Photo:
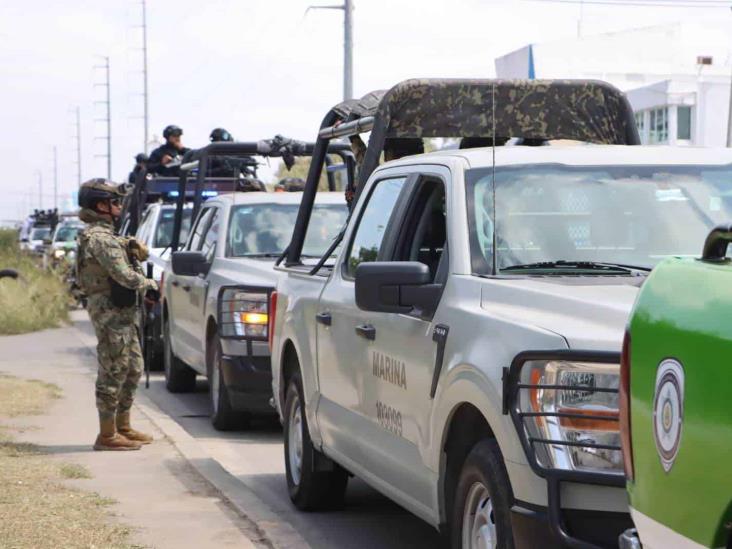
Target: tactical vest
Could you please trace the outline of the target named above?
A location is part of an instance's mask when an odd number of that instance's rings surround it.
[[[83,230],[79,236],[79,244],[77,256],[76,272],[77,282],[83,291],[89,296],[101,294],[110,295],[111,291],[108,273],[88,251],[88,244],[89,236],[94,232],[106,232],[105,228],[101,226],[93,226]]]

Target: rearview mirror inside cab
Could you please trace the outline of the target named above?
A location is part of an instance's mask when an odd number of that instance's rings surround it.
[[[366,311],[385,312],[408,314],[416,312],[422,316],[430,316],[436,308],[442,288],[441,285],[432,284],[432,278],[428,266],[419,262],[366,262],[357,266],[355,274],[355,291],[356,303],[359,308]]]

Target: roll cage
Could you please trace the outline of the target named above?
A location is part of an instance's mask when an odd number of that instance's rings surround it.
[[[230,184],[226,192],[232,192],[246,187],[247,181],[252,182],[251,178],[211,178],[206,176],[211,159],[216,157],[243,158],[250,158],[254,161],[254,156],[282,158],[287,166],[291,167],[297,157],[312,156],[316,144],[293,140],[276,135],[273,139],[251,142],[217,142],[187,153],[181,165],[177,191],[176,211],[174,221],[171,249],[175,252],[179,247],[183,211],[190,179],[195,177],[195,182],[192,189],[193,207],[191,218],[195,220],[204,198],[203,191],[222,179]],[[355,171],[355,158],[348,143],[333,142],[326,147],[322,162],[327,163],[330,168],[345,168],[347,186],[352,184]],[[334,169],[327,169],[328,190],[336,190]],[[333,165],[328,155],[335,155],[341,157],[342,165]]]
[[[603,144],[638,145],[640,141],[632,109],[623,93],[605,82],[585,80],[500,80],[478,79],[414,79],[401,82],[389,90],[374,91],[359,99],[345,101],[333,107],[323,119],[314,148],[303,196],[290,245],[283,257],[286,267],[301,266],[301,253],[329,143],[333,138],[348,137],[352,139],[363,133],[372,132],[358,167],[358,183],[353,190],[355,204],[367,180],[377,167],[388,138],[415,140],[426,138],[489,138],[493,146],[512,138],[536,141],[564,139]],[[325,256],[332,252],[343,237],[342,232]]]

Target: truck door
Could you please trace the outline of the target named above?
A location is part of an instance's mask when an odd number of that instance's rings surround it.
[[[193,315],[189,312],[190,302],[189,294],[191,290],[194,277],[177,275],[169,271],[169,282],[166,280],[166,303],[168,307],[170,328],[170,334],[174,351],[181,359],[190,364],[195,357],[194,347],[191,345],[192,329],[190,319]],[[214,208],[208,207],[203,209],[198,217],[193,231],[184,250],[189,251],[200,250],[203,237],[210,223],[214,212]]]
[[[362,389],[362,406],[372,425],[370,447],[373,473],[418,502],[436,507],[432,501],[437,472],[428,470],[423,454],[430,442],[431,387],[436,366],[438,344],[435,340],[442,336],[434,315],[426,318],[420,314],[375,313],[370,313],[369,321],[374,331],[374,339],[368,351],[368,367]],[[445,284],[449,270],[446,246],[447,209],[446,182],[450,180],[447,168],[430,167],[430,174],[422,174],[414,183],[408,196],[401,197],[407,204],[399,227],[392,232],[389,247],[383,251],[384,261],[418,261],[428,266],[434,283]]]
[[[190,326],[191,345],[196,351],[197,359],[189,364],[199,367],[199,371],[205,371],[206,366],[205,361],[206,302],[209,284],[209,273],[199,275],[191,278],[190,289],[188,294],[189,302],[187,310],[188,317],[185,322]],[[201,240],[200,250],[206,255],[209,268],[212,266],[215,256],[221,223],[221,211],[214,206],[211,216],[211,220]]]
[[[370,349],[373,343],[369,331],[371,313],[360,312],[355,303],[353,274],[359,262],[377,260],[391,219],[398,217],[399,197],[406,187],[407,177],[399,176],[376,181],[354,215],[357,220],[355,231],[351,231],[350,243],[323,290],[316,313],[318,377],[322,400],[318,407],[318,421],[325,446],[363,465],[364,430],[370,427],[369,410],[364,408],[363,389],[365,374],[370,374]]]

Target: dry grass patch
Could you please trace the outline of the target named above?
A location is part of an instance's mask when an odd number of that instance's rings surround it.
[[[89,472],[83,467],[72,464],[61,464],[40,452],[38,448],[30,444],[14,442],[7,427],[0,426],[0,546],[17,549],[44,547],[129,549],[136,546],[129,544],[129,527],[111,521],[108,506],[115,501],[95,494],[69,488],[61,482],[68,478],[89,478]],[[22,415],[41,413],[52,400],[61,394],[57,386],[37,381],[27,381],[3,375],[0,378],[0,419]]]
[[[50,271],[41,268],[39,258],[20,251],[17,241],[17,232],[13,230],[0,230],[0,268],[9,268],[17,270],[20,275],[18,279],[4,278],[0,280],[0,334],[8,335],[25,333],[48,328],[57,327],[69,321],[68,310],[70,302],[70,296],[60,272]]]
[[[7,418],[39,414],[46,410],[51,401],[61,396],[61,389],[56,385],[36,380],[25,380],[0,373],[0,417]]]

